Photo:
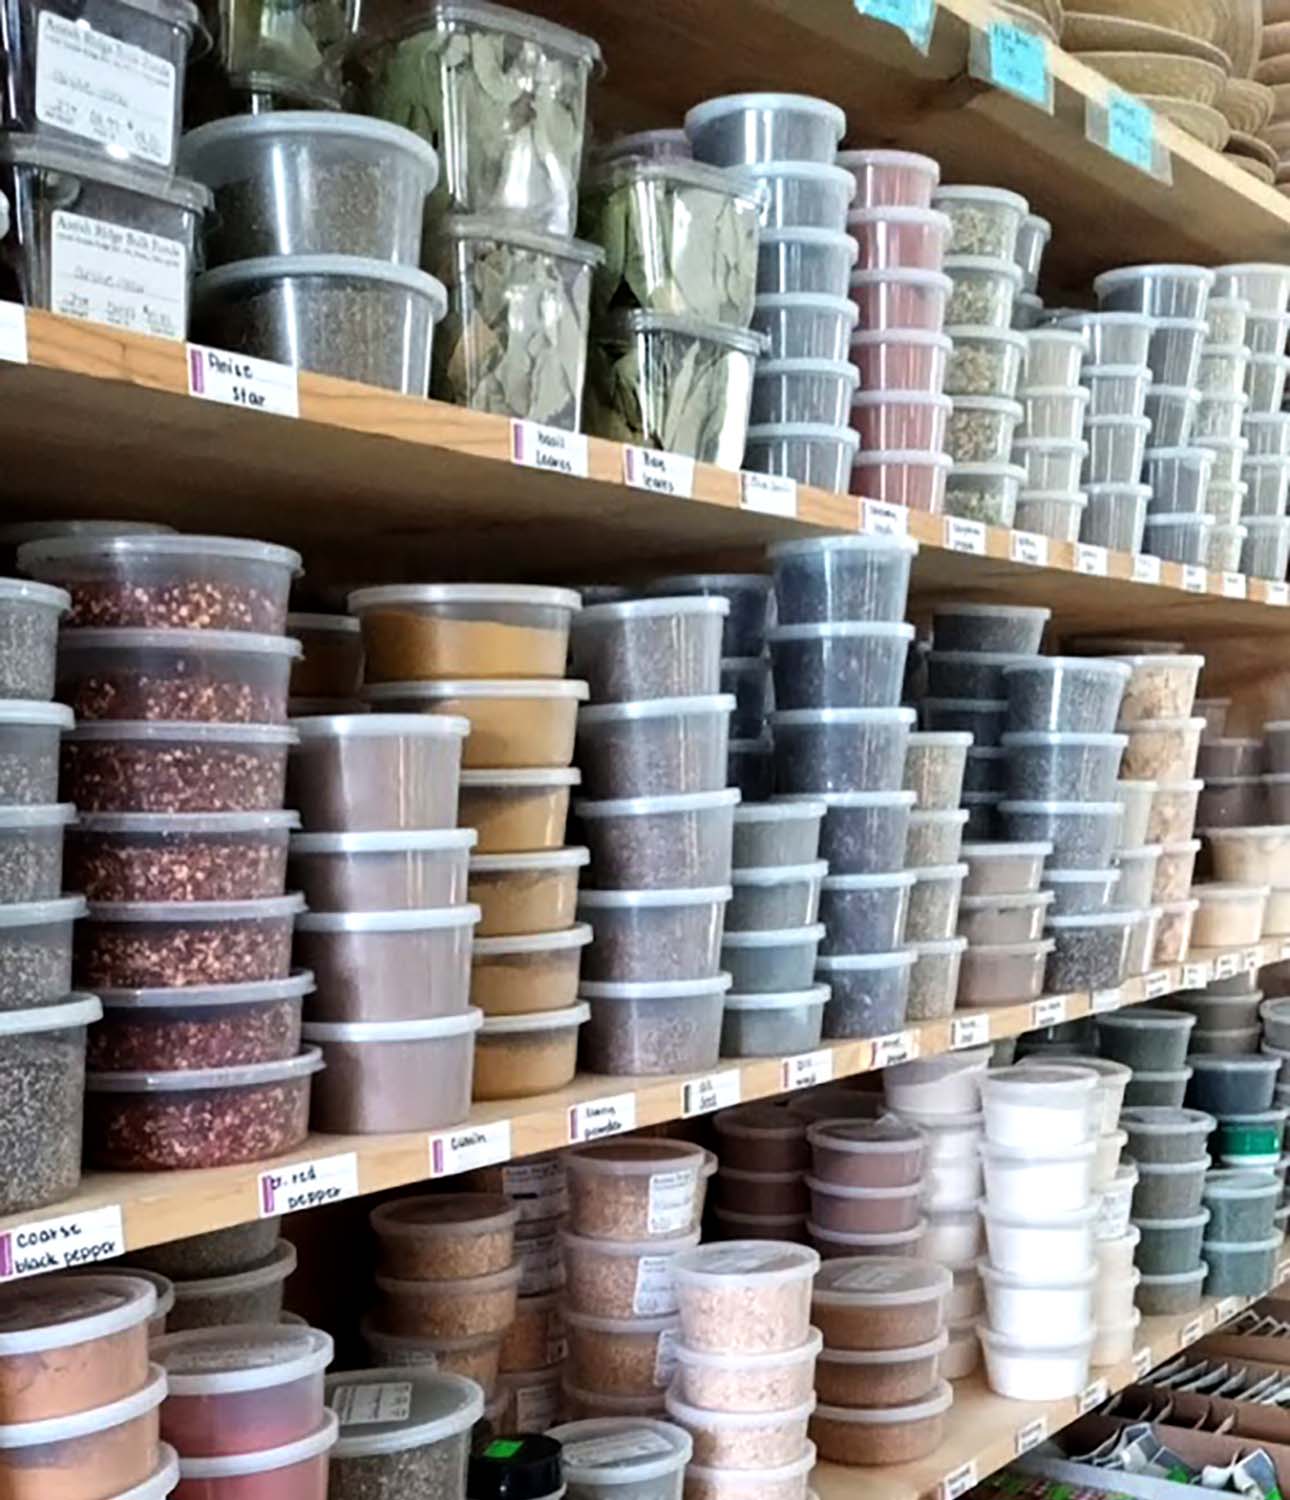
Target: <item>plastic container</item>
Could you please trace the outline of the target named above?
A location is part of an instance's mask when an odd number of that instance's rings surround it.
[[[1205,1230],[1210,1220],[1210,1211],[1202,1207],[1194,1214],[1171,1219],[1138,1219],[1137,1225],[1141,1237],[1136,1259],[1144,1276],[1170,1276],[1189,1271],[1199,1263]]]
[[[1044,1215],[1059,1215],[1080,1210],[1090,1201],[1097,1147],[1093,1140],[1061,1151],[1049,1148],[1036,1152],[1033,1143],[1023,1151],[1009,1150],[987,1141],[981,1148],[987,1199],[992,1209],[1005,1215],[1021,1217],[1041,1206]]]
[[[955,326],[950,331],[953,342],[944,382],[945,393],[954,396],[991,396],[1011,399],[1016,392],[1026,348],[1026,336],[1007,329],[978,326]]]
[[[938,270],[922,270],[914,268],[851,271],[849,279],[849,294],[859,309],[860,326],[870,330],[907,329],[940,332],[947,322],[952,289],[951,277]]]
[[[1090,418],[1085,425],[1085,436],[1088,447],[1088,454],[1083,470],[1084,481],[1089,485],[1106,484],[1124,485],[1138,482],[1141,475],[1147,440],[1151,429],[1150,418],[1144,417],[1106,417]]]
[[[826,930],[820,950],[827,955],[844,954],[885,953],[899,948],[905,940],[907,917],[916,876],[914,872],[830,876],[823,880],[820,891],[820,914]]]
[[[1127,975],[1129,948],[1140,911],[1114,911],[1050,915],[1045,929],[1056,944],[1045,972],[1045,987],[1051,993],[1064,993],[1081,989],[1117,989]]]
[[[852,492],[889,504],[899,505],[926,513],[938,514],[942,511],[946,479],[952,462],[946,454],[906,450],[881,451],[870,453],[857,452],[854,457],[850,488]]]
[[[1048,657],[1014,665],[1004,670],[1009,703],[1009,726],[1012,731],[1046,730],[1067,733],[1112,733],[1131,669],[1125,664],[1115,661],[1068,657]]]
[[[876,1466],[911,1462],[934,1453],[943,1439],[945,1415],[953,1401],[952,1387],[943,1379],[928,1398],[905,1406],[850,1408],[817,1404],[809,1429],[821,1459],[846,1465],[866,1464]]]
[[[903,621],[911,563],[918,544],[904,537],[877,537],[850,535],[785,542],[772,545],[768,554],[773,573],[780,625],[850,621]]]
[[[582,981],[578,997],[591,1003],[591,1017],[582,1041],[583,1063],[592,1071],[613,1075],[660,1075],[704,1070],[715,1066],[719,1052],[725,995],[731,986],[731,975],[723,973],[708,978],[606,982]]]
[[[1025,1150],[1035,1139],[1042,1139],[1049,1150],[1080,1146],[1096,1135],[1100,1114],[1098,1079],[1093,1073],[1069,1067],[1026,1066],[991,1071],[979,1080],[987,1140],[999,1147]]]
[[[735,700],[731,695],[689,697],[583,707],[578,716],[578,754],[588,793],[600,800],[723,790],[726,783],[727,725]]]
[[[1282,885],[1290,878],[1290,830],[1282,825],[1265,825],[1243,828],[1209,828],[1203,829],[1210,847],[1214,872],[1220,881]]]
[[[846,126],[842,110],[826,101],[798,94],[768,92],[731,94],[704,101],[687,112],[684,124],[696,159],[724,167],[748,166],[775,161],[814,161],[831,164]]]
[[[581,782],[581,773],[576,769],[532,769],[462,772],[460,782],[460,822],[476,829],[477,836],[476,854],[559,848],[563,846],[571,789]],[[426,716],[426,722],[434,722],[434,716]]]
[[[1051,860],[1054,869],[1069,870],[1105,869],[1109,865],[1118,841],[1121,808],[1119,802],[1021,802],[1005,800],[998,805],[1006,837],[1015,841],[1042,841],[1052,844]]]
[[[849,338],[849,358],[859,373],[861,391],[902,391],[939,395],[945,383],[948,362],[953,359],[951,339],[944,334],[928,330],[893,328],[852,332]],[[855,303],[848,300],[846,304],[857,321],[859,311]]]
[[[1200,1304],[1203,1284],[1208,1273],[1208,1266],[1202,1261],[1197,1267],[1169,1275],[1151,1276],[1143,1273],[1136,1294],[1137,1308],[1146,1316],[1171,1315],[1194,1311]]]
[[[590,1009],[586,1004],[574,1004],[561,1009],[548,1009],[537,1013],[486,1015],[475,1042],[473,1092],[474,1100],[515,1099],[553,1092],[571,1082],[576,1070],[579,1028],[589,1019]]]
[[[592,700],[598,703],[710,695],[717,692],[724,622],[729,612],[729,601],[714,595],[692,595],[676,598],[653,598],[595,605],[573,617],[570,670],[588,682]]]
[[[1043,991],[1046,965],[1054,947],[1052,939],[983,944],[974,942],[965,950],[959,976],[958,1003],[961,1008],[976,1008],[1016,1004],[1037,998]]]
[[[912,709],[898,708],[881,709],[842,708],[777,712],[771,717],[776,747],[777,786],[787,793],[816,794],[821,792],[894,791],[900,787],[907,739],[916,717]]]
[[[1177,1219],[1191,1216],[1199,1212],[1206,1171],[1210,1164],[1210,1157],[1202,1157],[1175,1162],[1138,1163],[1139,1180],[1134,1193],[1133,1212],[1135,1220]]]
[[[1018,497],[1026,477],[1022,466],[1008,463],[982,463],[978,464],[954,464],[946,481],[944,506],[946,514],[975,520],[988,525],[1012,526]]]
[[[560,1461],[569,1500],[680,1500],[685,1469],[694,1448],[690,1435],[671,1423],[640,1417],[605,1417],[567,1423],[549,1429],[548,1435],[561,1445]]]
[[[1033,893],[1038,890],[1046,859],[1053,853],[1053,845],[1047,841],[1032,842],[964,843],[959,852],[968,866],[968,873],[963,886],[963,897],[973,897]]]
[[[846,295],[848,276],[858,257],[858,247],[851,236],[834,229],[786,227],[760,230],[758,246],[759,251],[756,289],[757,295],[803,293],[836,297]]]
[[[1029,1279],[1040,1277],[1056,1282],[1067,1281],[1084,1275],[1093,1261],[1094,1225],[1098,1210],[1094,1204],[1064,1215],[1050,1214],[1040,1218],[1009,1215],[983,1203],[980,1209],[986,1232],[990,1264],[996,1271]]]
[[[1085,379],[1089,393],[1088,414],[1093,417],[1106,416],[1143,416],[1152,381],[1150,369],[1144,366],[1089,366],[1085,373]],[[1153,415],[1153,433],[1156,427],[1156,419]]]
[[[603,888],[641,889],[715,885],[727,882],[730,873],[732,828],[740,797],[736,788],[689,794],[579,802],[575,809],[581,832],[588,842],[592,865],[589,880]],[[570,875],[575,886],[576,870]]]
[[[907,652],[914,633],[912,625],[881,622],[846,622],[835,624],[809,624],[779,627],[768,634],[775,685],[775,704],[781,710],[833,707],[894,707],[899,703]]]
[[[1192,930],[1193,941],[1200,947],[1228,947],[1258,942],[1263,932],[1264,917],[1270,892],[1268,886],[1204,883],[1191,887],[1199,904]]]
[[[1203,1200],[1210,1214],[1206,1241],[1224,1244],[1250,1244],[1267,1238],[1275,1230],[1273,1216],[1280,1203],[1282,1188],[1281,1180],[1271,1172],[1237,1169],[1216,1171],[1208,1174],[1204,1186]]]
[[[851,172],[856,181],[858,202],[867,206],[894,205],[929,206],[932,194],[939,180],[939,164],[930,157],[904,151],[877,149],[873,150],[848,150],[837,153],[837,162]]]
[[[734,992],[742,995],[800,993],[812,987],[817,951],[827,929],[821,924],[779,931],[727,933],[723,935],[720,956],[721,968],[730,974]]]
[[[818,985],[801,992],[741,995],[731,992],[726,995],[722,1020],[721,1055],[732,1057],[776,1057],[810,1051],[819,1045],[825,1004],[829,997],[828,986]]]
[[[728,932],[781,930],[814,924],[817,916],[821,882],[828,868],[824,861],[817,861],[807,865],[733,869],[731,876],[733,895],[725,914],[725,925]]]
[[[825,1009],[823,1035],[829,1040],[883,1036],[902,1029],[910,1001],[912,970],[916,955],[910,949],[891,953],[819,957],[816,963],[816,979],[830,986],[831,998]]]
[[[1257,1297],[1274,1281],[1277,1259],[1284,1245],[1283,1235],[1278,1231],[1269,1237],[1250,1243],[1227,1243],[1206,1238],[1204,1245],[1206,1271],[1205,1295]]]
[[[977,1266],[984,1286],[989,1318],[989,1329],[1004,1342],[1028,1349],[1036,1346],[1036,1332],[1042,1328],[1044,1345],[1080,1340],[1085,1336],[1093,1318],[1094,1285],[1097,1273],[1092,1267],[1072,1279],[1051,1279],[1042,1275],[1032,1278],[1001,1272],[983,1261]]]
[[[1195,1017],[1183,1012],[1137,1006],[1124,1011],[1104,1014],[1098,1018],[1098,1040],[1103,1054],[1132,1068],[1150,1071],[1167,1071],[1184,1066]]]
[[[587,700],[587,684],[576,680],[490,680],[378,683],[367,689],[366,697],[377,709],[376,717],[386,710],[401,714],[444,715],[467,722],[470,730],[462,753],[462,766],[472,769],[507,769],[536,766],[565,767],[572,761],[575,718],[582,730],[578,704]]]
[[[1151,421],[1151,439],[1156,446],[1167,448],[1189,444],[1193,438],[1201,395],[1196,387],[1156,385],[1152,383],[1147,391],[1143,405],[1143,412]]]
[[[1150,800],[1150,813],[1143,835],[1147,842],[1174,845],[1188,841],[1194,828],[1198,803],[1204,784],[1199,778],[1165,785],[1157,784]]]
[[[1072,494],[1081,488],[1082,467],[1090,451],[1090,444],[1083,439],[1069,442],[1018,438],[1013,443],[1013,461],[1026,469],[1025,491],[1046,494]]]
[[[841,361],[846,359],[859,311],[851,299],[803,292],[764,294],[756,297],[750,327],[770,341],[765,355],[769,360],[798,359]]]
[[[716,973],[725,908],[731,897],[731,887],[636,891],[579,891],[578,916],[592,925],[595,938],[583,961],[583,978],[594,981],[659,981],[709,978]]]
[[[1072,390],[1078,386],[1081,378],[1081,364],[1088,352],[1088,340],[1082,331],[1048,326],[1031,329],[1026,335],[1025,387],[1028,392],[1038,389]],[[1074,432],[1069,435],[1075,438],[1080,433]]]
[[[1243,1057],[1198,1057],[1191,1060],[1193,1075],[1188,1085],[1187,1100],[1189,1107],[1210,1113],[1220,1118],[1227,1115],[1261,1112],[1271,1107],[1279,1066],[1278,1058],[1271,1056],[1247,1056]]]
[[[1143,845],[1136,849],[1120,849],[1114,857],[1122,878],[1116,889],[1117,905],[1127,909],[1142,909],[1151,905],[1156,871],[1162,849],[1161,845]]]
[[[1254,355],[1249,364],[1245,390],[1249,397],[1249,408],[1251,412],[1270,414],[1280,410],[1285,391],[1287,375],[1290,371],[1290,360],[1279,354],[1265,356]]]
[[[1103,802],[1113,796],[1121,759],[1127,740],[1123,734],[1069,734],[1042,731],[1004,734],[1002,743],[1008,758],[1008,796],[1019,801]]]
[[[1286,516],[1287,498],[1290,493],[1290,464],[1285,457],[1258,457],[1250,455],[1241,466],[1242,479],[1247,486],[1241,505],[1241,517],[1275,518]]]
[[[1072,543],[1081,536],[1083,516],[1088,503],[1084,493],[1071,495],[1054,494],[1023,490],[1019,496],[1013,519],[1014,526],[1018,529]]]

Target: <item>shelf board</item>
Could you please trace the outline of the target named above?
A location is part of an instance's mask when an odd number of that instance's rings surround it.
[[[9,1262],[5,1234],[17,1234],[14,1244],[30,1243],[48,1221],[117,1206],[122,1214],[123,1248],[131,1249],[252,1220],[261,1212],[264,1173],[277,1175],[353,1152],[357,1193],[363,1195],[453,1174],[477,1166],[552,1150],[612,1130],[586,1121],[588,1113],[603,1118],[610,1103],[615,1130],[654,1126],[819,1083],[875,1070],[901,1061],[979,1045],[1044,1026],[1138,1003],[1282,959],[1290,945],[1278,938],[1242,950],[1192,952],[1185,964],[1158,969],[1113,991],[1045,997],[1026,1004],[955,1013],[952,1017],[920,1023],[890,1037],[828,1044],[805,1056],[722,1062],[713,1073],[653,1080],[580,1075],[568,1089],[534,1099],[476,1106],[465,1123],[450,1131],[377,1136],[311,1135],[301,1148],[268,1162],[176,1173],[89,1173],[71,1199],[38,1212],[0,1217],[0,1280]]]

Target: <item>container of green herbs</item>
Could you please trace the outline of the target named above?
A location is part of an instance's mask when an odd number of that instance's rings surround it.
[[[760,334],[690,319],[638,310],[614,314],[596,329],[588,359],[586,427],[589,432],[625,443],[682,454],[730,469],[739,469],[743,458],[756,359],[766,345]]]
[[[441,184],[429,203],[431,213],[489,214],[552,235],[572,235],[577,221],[577,188],[583,148],[587,83],[601,56],[596,42],[540,18],[476,0],[364,0],[352,70],[362,111],[412,129],[437,148],[442,162]]]
[[[594,278],[593,307],[598,316],[610,310],[637,308],[745,328],[752,317],[757,275],[759,201],[756,184],[720,169],[693,162],[626,158],[591,173],[583,181],[580,214],[581,235],[605,249],[605,262]]]
[[[214,40],[213,60],[227,81],[260,79],[258,91],[263,92],[278,88],[297,100],[322,96],[340,103],[342,60],[351,35],[355,6],[345,0],[201,0],[201,11]]]
[[[518,230],[491,216],[450,217],[428,233],[426,262],[448,289],[448,311],[435,343],[431,393],[437,398],[468,407],[575,431],[579,428],[585,368],[592,278],[603,252],[591,244]]]

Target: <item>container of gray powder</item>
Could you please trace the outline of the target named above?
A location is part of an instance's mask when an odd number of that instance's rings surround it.
[[[689,1434],[673,1424],[644,1417],[603,1417],[568,1423],[551,1429],[548,1435],[563,1444],[562,1463],[569,1500],[680,1500],[685,1468],[694,1447]]]

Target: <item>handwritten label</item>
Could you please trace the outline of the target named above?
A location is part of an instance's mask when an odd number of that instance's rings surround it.
[[[797,482],[789,477],[743,471],[740,476],[740,505],[743,510],[788,519],[796,519],[798,510]]]
[[[948,549],[969,554],[982,556],[986,555],[986,528],[982,523],[959,517],[947,517],[944,522],[945,545]]]
[[[1134,582],[1146,584],[1159,585],[1162,576],[1161,559],[1157,556],[1149,554],[1134,554],[1132,562],[1132,577]]]
[[[1099,1013],[1115,1010],[1121,1007],[1124,1002],[1123,990],[1120,986],[1093,991],[1091,997],[1091,1008],[1094,1013]]]
[[[1290,584],[1285,581],[1270,581],[1265,584],[1265,599],[1268,604],[1280,607],[1286,607],[1290,602]]]
[[[966,1463],[944,1476],[939,1487],[942,1500],[957,1500],[978,1484],[978,1472],[975,1460]]]
[[[1030,1022],[1032,1030],[1065,1022],[1067,1016],[1067,998],[1063,996],[1041,998],[1031,1003],[1030,1010]]]
[[[1154,1359],[1152,1350],[1148,1345],[1136,1350],[1132,1358],[1132,1365],[1136,1379],[1144,1379],[1153,1367]]]
[[[1193,962],[1184,964],[1182,970],[1182,986],[1189,989],[1203,987],[1208,981],[1210,970],[1209,964]]]
[[[1149,1000],[1158,999],[1169,993],[1172,985],[1170,970],[1164,969],[1150,971],[1144,978],[1144,995]]]
[[[623,448],[624,479],[628,486],[646,491],[685,498],[692,498],[694,490],[695,462],[693,458],[682,454],[651,450],[629,445]]]
[[[815,1086],[832,1080],[834,1076],[834,1055],[831,1050],[823,1049],[817,1051],[784,1058],[781,1064],[781,1081],[783,1090],[787,1091]]]
[[[920,1038],[916,1032],[907,1031],[874,1039],[873,1045],[873,1067],[879,1069],[916,1059],[920,1051]]]
[[[190,343],[187,347],[189,394],[200,399],[293,418],[299,415],[298,376],[295,367],[268,360],[230,353]]]
[[[429,1139],[430,1173],[432,1177],[466,1172],[509,1160],[512,1154],[512,1128],[509,1119],[486,1124],[465,1126],[431,1135]]]
[[[1106,1379],[1100,1378],[1089,1383],[1079,1394],[1077,1398],[1077,1408],[1080,1415],[1085,1415],[1106,1401],[1109,1393]]]
[[[1010,552],[1011,560],[1018,563],[1042,567],[1048,565],[1048,537],[1026,531],[1012,531],[1010,538]]]
[[[1153,111],[1134,97],[1119,90],[1112,90],[1106,105],[1106,130],[1105,147],[1112,154],[1145,173],[1152,174],[1155,164],[1155,119]]]
[[[262,1172],[258,1176],[259,1218],[266,1218],[355,1197],[359,1191],[357,1154],[349,1152]]]
[[[1094,576],[1106,576],[1108,571],[1108,552],[1106,548],[1089,544],[1077,543],[1075,551],[1075,568],[1078,573]]]
[[[1219,956],[1214,963],[1214,977],[1220,980],[1234,977],[1242,970],[1242,959],[1239,953],[1226,953]]]
[[[575,477],[586,478],[589,472],[589,456],[588,441],[586,435],[523,420],[511,420],[511,456],[514,463],[526,467],[556,472]]]
[[[636,1097],[634,1093],[624,1093],[570,1106],[568,1118],[568,1139],[570,1144],[592,1141],[607,1136],[636,1129]]]
[[[1204,1317],[1197,1317],[1188,1322],[1181,1330],[1179,1336],[1179,1347],[1184,1348],[1200,1339],[1204,1331]]]
[[[736,1067],[686,1082],[682,1088],[682,1114],[686,1118],[739,1104],[741,1100],[741,1072]]]
[[[1228,1321],[1236,1315],[1241,1309],[1241,1299],[1234,1297],[1227,1297],[1218,1302],[1216,1312],[1216,1321],[1220,1324]]]
[[[988,1044],[991,1038],[991,1029],[990,1016],[986,1014],[956,1016],[951,1020],[950,1043],[952,1050],[972,1048]]]
[[[1185,564],[1182,567],[1182,576],[1181,585],[1183,590],[1192,593],[1205,593],[1207,588],[1207,570],[1199,565]]]
[[[0,302],[0,360],[14,363],[27,364],[29,360],[26,314],[26,309],[22,305],[10,302]]]
[[[935,0],[853,0],[858,14],[884,22],[904,32],[915,45],[925,50],[929,42],[935,15]]]
[[[1236,599],[1245,599],[1247,595],[1247,581],[1245,575],[1239,573],[1224,571],[1221,576],[1221,592],[1224,597]]]
[[[908,511],[906,507],[876,500],[867,500],[863,503],[862,514],[862,527],[865,532],[875,535],[906,535],[908,528]]]
[[[1035,33],[1004,22],[991,21],[988,28],[988,68],[991,81],[998,86],[1043,109],[1051,111],[1052,89],[1045,41]]]
[[[122,1254],[126,1248],[121,1208],[117,1204],[69,1215],[29,1222],[0,1232],[0,1282],[42,1272],[85,1265]]]
[[[1040,1416],[1019,1429],[1015,1432],[1015,1454],[1021,1456],[1035,1448],[1045,1441],[1048,1435],[1047,1418]]]

